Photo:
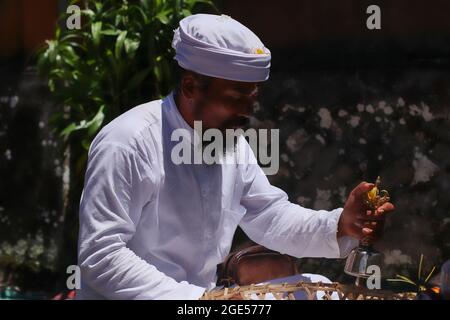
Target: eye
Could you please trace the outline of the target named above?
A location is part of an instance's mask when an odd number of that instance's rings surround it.
[[[229,104],[233,104],[231,105],[238,103],[240,100],[240,98],[236,96],[227,96],[225,99],[226,103]]]

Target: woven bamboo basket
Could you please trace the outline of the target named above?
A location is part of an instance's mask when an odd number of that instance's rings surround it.
[[[256,300],[266,300],[268,294],[277,300],[296,300],[293,292],[301,291],[305,292],[308,300],[316,300],[317,292],[322,292],[322,300],[333,300],[332,296],[335,292],[340,300],[415,300],[416,293],[396,293],[384,290],[369,290],[369,289],[352,285],[344,285],[337,283],[307,283],[303,282],[293,283],[271,284],[237,286],[232,288],[214,289],[205,293],[201,300]]]

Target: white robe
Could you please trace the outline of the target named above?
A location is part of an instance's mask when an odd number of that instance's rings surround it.
[[[239,225],[252,240],[271,249],[297,257],[322,257],[335,258],[344,257],[357,243],[354,238],[336,240],[337,224],[343,208],[328,211],[307,209],[288,201],[286,193],[270,184],[260,167],[255,164],[237,164],[191,165],[187,164],[175,165],[170,159],[171,149],[177,141],[171,141],[171,132],[177,128],[191,129],[179,113],[171,93],[167,97],[138,106],[121,115],[103,128],[91,144],[83,192],[80,203],[79,222],[78,262],[81,269],[81,289],[77,290],[77,299],[198,299],[205,291],[213,288],[216,281],[216,265],[222,262],[230,250],[234,232]],[[251,150],[245,139],[240,139],[237,147],[247,151]],[[254,156],[252,152],[247,152],[249,159]]]

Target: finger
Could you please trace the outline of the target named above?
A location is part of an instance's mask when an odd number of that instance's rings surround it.
[[[358,229],[359,229],[359,232],[361,232],[361,230],[364,226],[364,222],[362,221],[356,221],[352,223],[354,224],[353,225]]]
[[[377,226],[377,222],[375,221],[368,221],[364,224],[367,226],[368,226],[374,230]]]
[[[377,230],[378,225],[379,225],[377,221],[356,221],[355,220],[354,225],[361,230],[365,228],[370,228],[373,232],[376,228]]]
[[[362,227],[362,232],[364,236],[371,236],[373,232],[373,229],[365,227],[363,229]]]
[[[369,221],[383,221],[385,218],[385,216],[381,214],[377,215],[368,215],[360,214],[356,216],[356,219],[362,222]]]
[[[354,223],[352,227],[352,231],[353,237],[357,238],[359,240],[366,238],[372,239],[374,234],[374,232],[372,228],[368,227],[364,227],[362,224]]]
[[[379,224],[375,221],[363,222],[354,221],[352,225],[351,231],[352,235],[360,240],[364,238],[368,238],[372,240],[373,240],[377,237],[376,232],[378,230],[383,226]]]
[[[373,183],[369,183],[364,181],[365,182],[361,182],[358,186],[354,188],[352,192],[356,197],[360,197],[369,191],[374,187],[374,185]]]
[[[375,212],[375,215],[381,215],[387,212],[392,211],[395,209],[394,205],[392,203],[388,202],[386,202],[378,208],[377,209]]]

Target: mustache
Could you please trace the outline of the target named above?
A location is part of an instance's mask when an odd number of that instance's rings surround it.
[[[239,116],[226,120],[228,121],[224,122],[222,127],[226,129],[227,128],[239,128],[244,127],[249,125],[250,121],[250,117],[244,116]]]

